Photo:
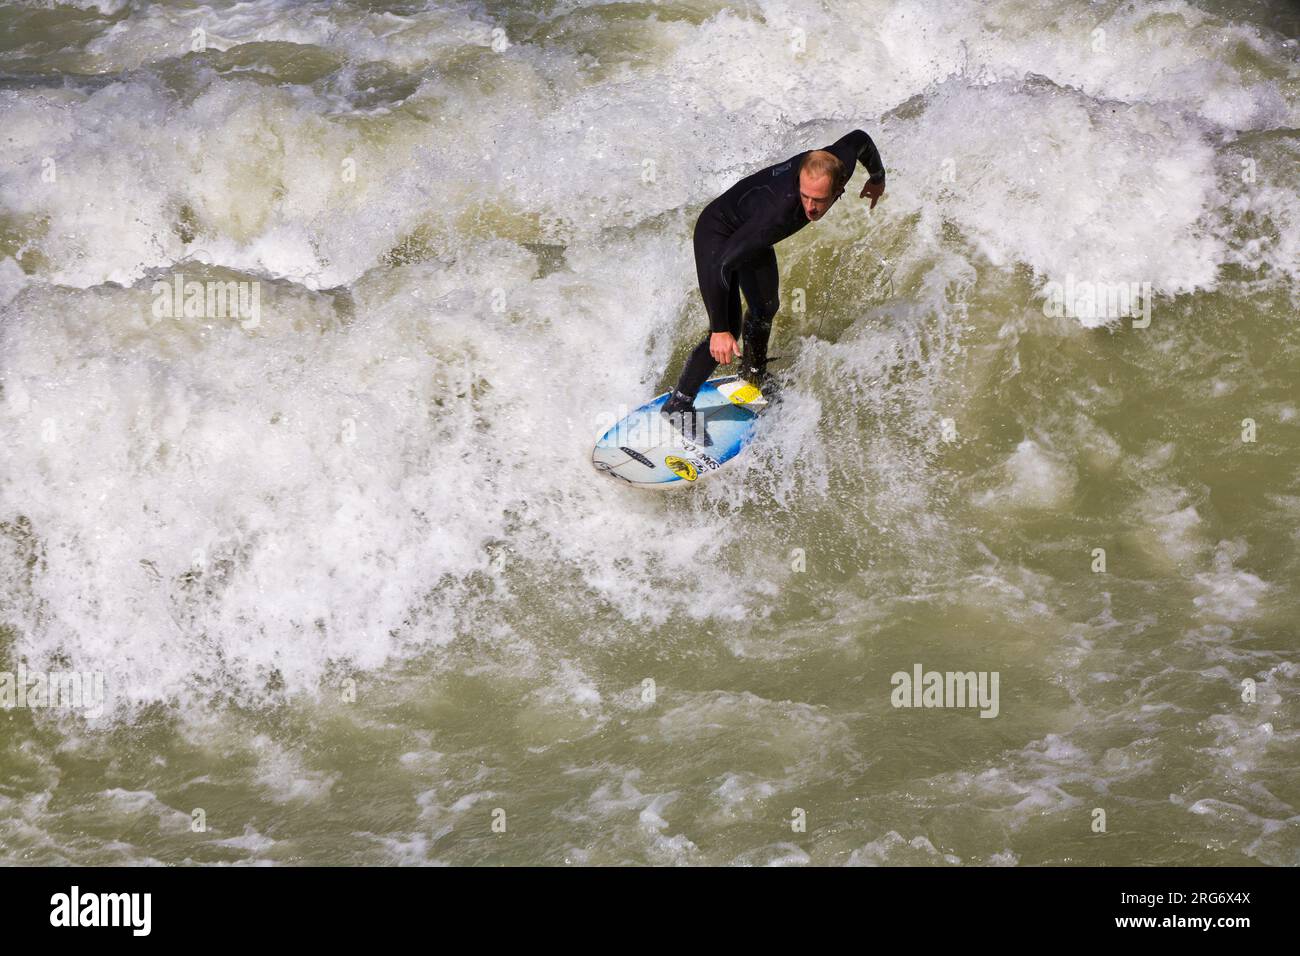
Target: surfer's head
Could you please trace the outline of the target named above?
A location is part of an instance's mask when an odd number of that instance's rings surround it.
[[[799,178],[800,199],[807,217],[810,221],[817,221],[824,215],[843,191],[845,178],[843,164],[834,154],[823,150],[813,150],[806,155],[800,167]]]

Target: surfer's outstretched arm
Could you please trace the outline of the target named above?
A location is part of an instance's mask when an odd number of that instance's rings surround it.
[[[846,172],[850,174],[857,162],[861,162],[868,172],[870,182],[883,184],[885,180],[885,170],[877,148],[869,135],[859,128],[847,134],[826,150],[833,153],[845,164]]]
[[[871,198],[871,208],[874,209],[877,202],[885,190],[885,170],[878,151],[870,136],[863,130],[858,129],[847,134],[826,150],[835,154],[845,164],[846,174],[850,175],[857,163],[861,162],[868,172],[869,178],[863,187],[860,198]]]

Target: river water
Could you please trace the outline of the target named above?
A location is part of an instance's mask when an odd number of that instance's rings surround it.
[[[0,710],[0,862],[15,863],[1214,865],[1300,864],[1300,557],[1300,197],[1300,14],[1287,2],[897,2],[365,2],[105,3],[0,6],[0,671],[84,676],[92,704]],[[689,238],[702,206],[741,176],[857,128],[873,135],[889,173],[887,193],[872,213],[857,196],[863,171],[825,218],[778,246],[783,303],[772,342],[787,395],[743,460],[681,494],[622,489],[590,469],[590,447],[607,423],[669,384],[705,326]],[[987,706],[920,706],[897,686],[918,671],[997,676]],[[236,283],[255,311],[158,314],[175,282]]]

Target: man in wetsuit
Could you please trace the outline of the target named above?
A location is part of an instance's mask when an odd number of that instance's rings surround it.
[[[693,403],[700,388],[718,364],[725,364],[742,355],[737,339],[742,333],[740,295],[743,291],[747,307],[743,318],[744,354],[739,375],[761,388],[768,383],[766,351],[773,319],[779,308],[777,261],[773,245],[823,217],[843,192],[859,161],[870,174],[859,198],[870,198],[872,210],[885,190],[885,171],[874,143],[866,132],[856,129],[824,149],[807,151],[744,178],[707,205],[696,222],[693,239],[698,279],[710,325],[710,334],[691,352],[675,388],[662,410],[689,440],[698,438]],[[707,443],[707,436],[700,432],[699,438]]]

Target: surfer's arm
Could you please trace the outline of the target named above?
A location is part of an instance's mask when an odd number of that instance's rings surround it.
[[[846,171],[849,175],[857,162],[861,162],[868,172],[870,184],[885,184],[885,170],[877,148],[871,138],[865,131],[858,129],[847,134],[826,150],[833,153],[846,165]]]

